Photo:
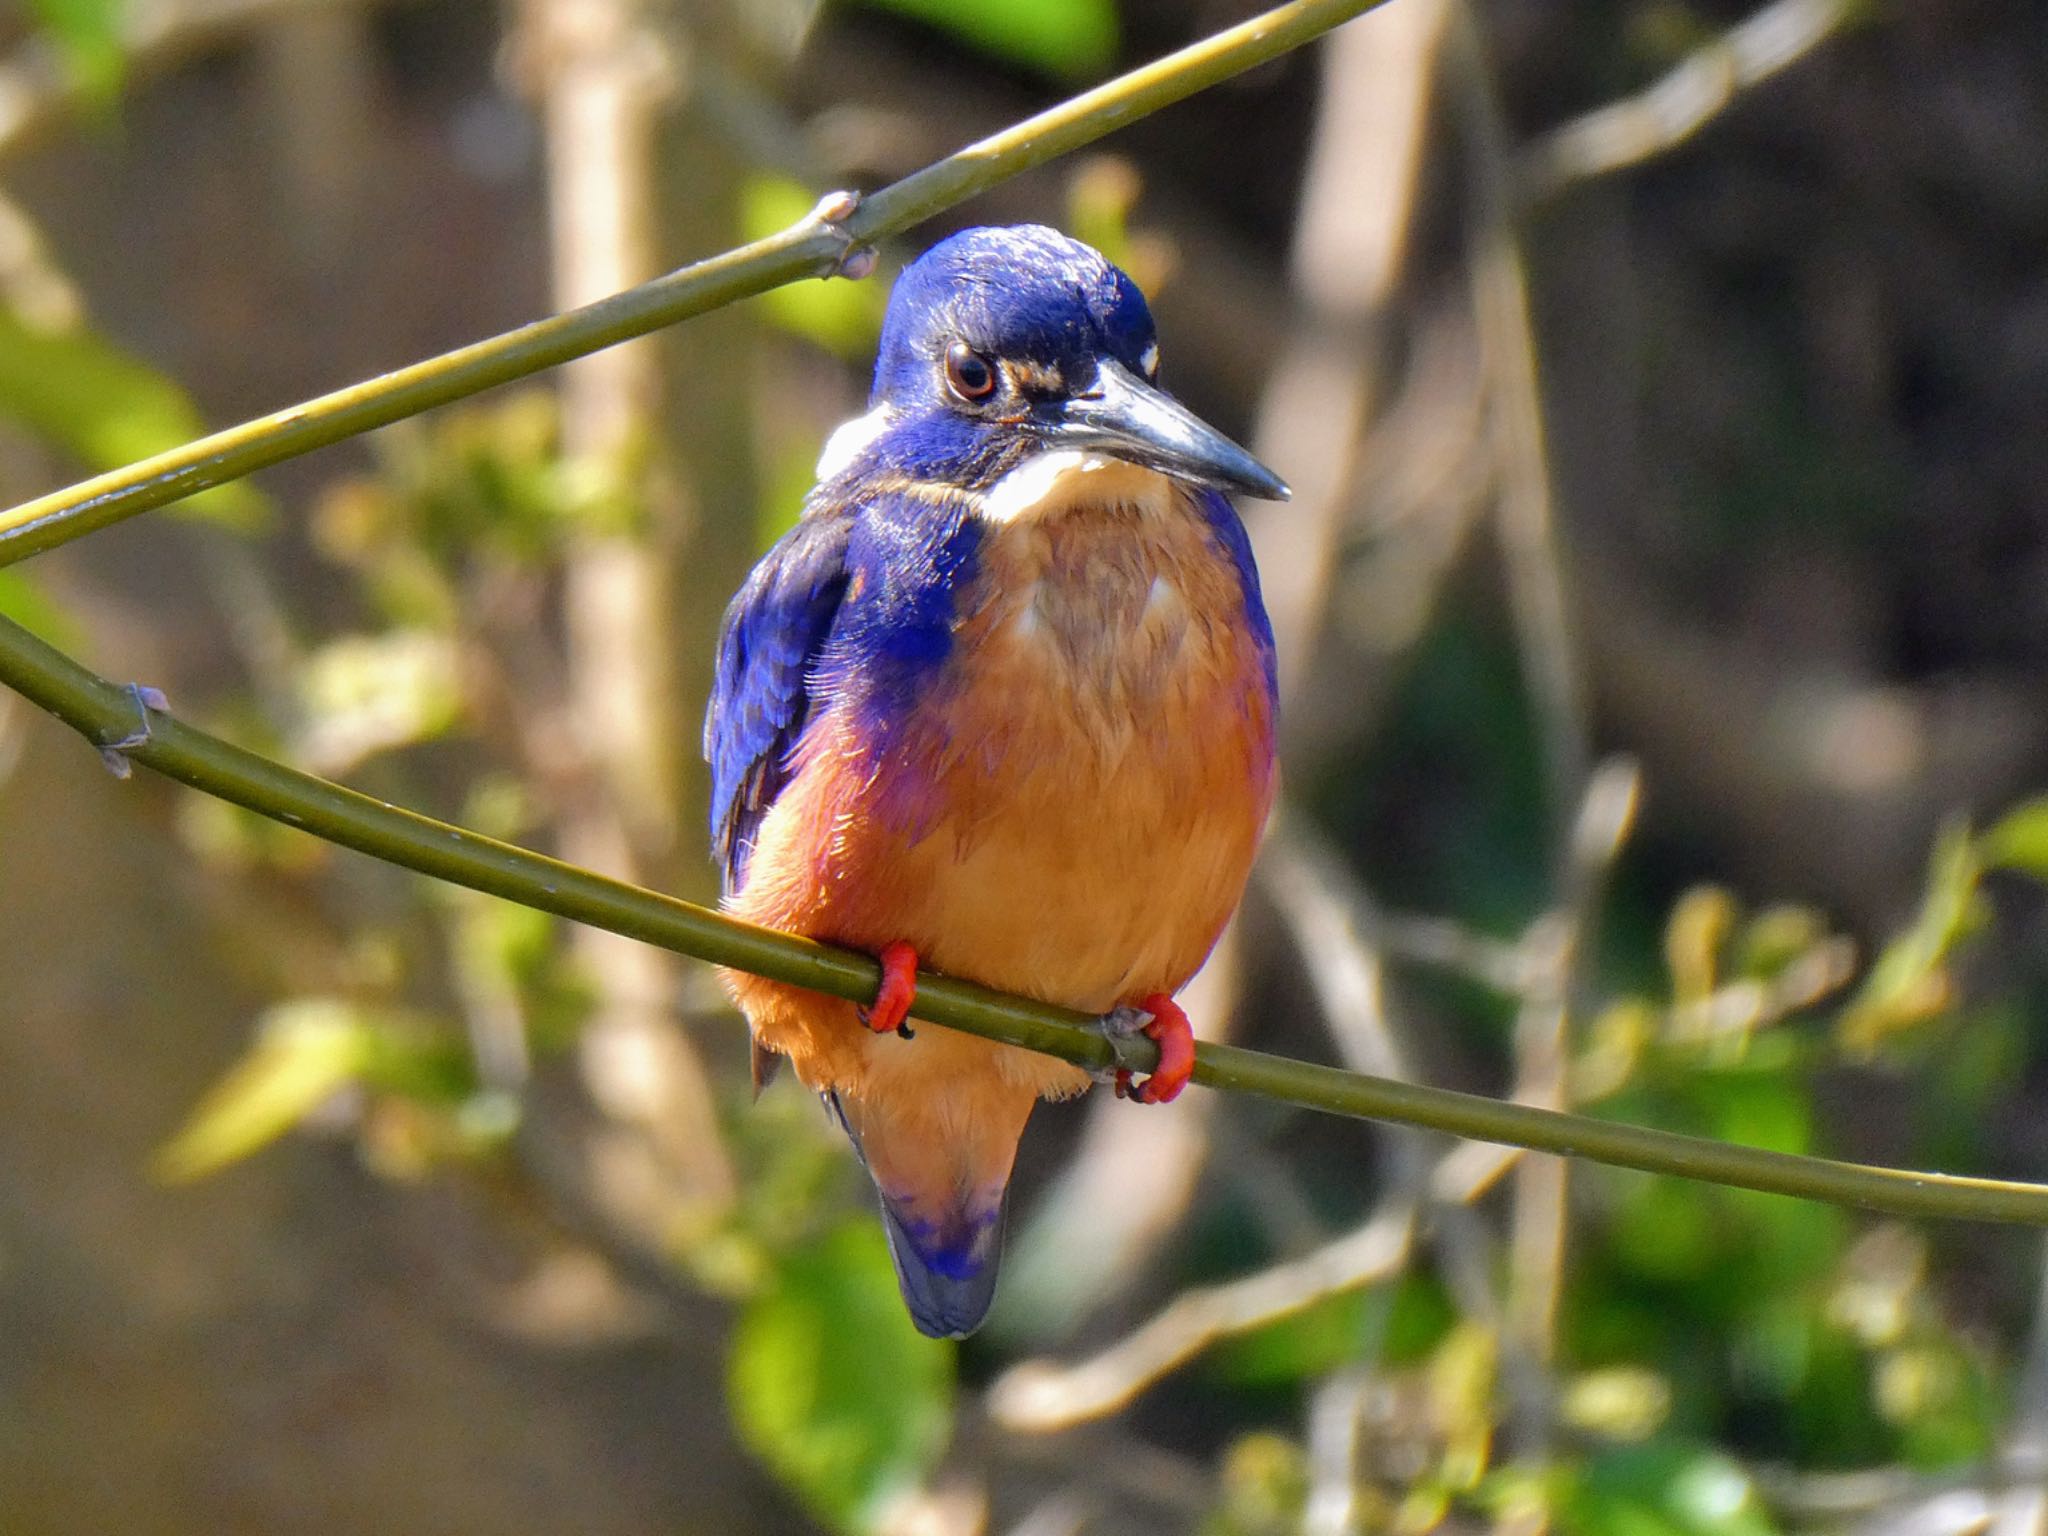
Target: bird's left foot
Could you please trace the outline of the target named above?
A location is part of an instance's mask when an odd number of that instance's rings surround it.
[[[1133,1085],[1131,1071],[1119,1067],[1114,1075],[1116,1096],[1147,1104],[1166,1103],[1176,1098],[1191,1079],[1195,1056],[1192,1027],[1186,1014],[1169,994],[1159,993],[1142,998],[1136,1007],[1120,1007],[1102,1020],[1105,1030],[1114,1034],[1144,1033],[1159,1046],[1159,1062],[1154,1072],[1142,1083]]]
[[[871,1006],[857,1010],[858,1017],[871,1030],[879,1034],[893,1033],[906,1040],[913,1039],[913,1034],[906,1024],[907,1015],[915,994],[918,963],[917,951],[910,943],[900,941],[886,946],[877,957],[882,970],[882,978],[875,1001]]]

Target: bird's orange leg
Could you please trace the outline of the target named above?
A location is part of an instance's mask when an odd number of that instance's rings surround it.
[[[886,946],[877,957],[882,970],[882,977],[875,1002],[869,1007],[857,1010],[859,1018],[869,1029],[879,1034],[893,1033],[906,1040],[913,1038],[912,1031],[904,1024],[915,993],[919,960],[915,949],[910,943],[900,941]]]
[[[1139,1103],[1167,1103],[1176,1098],[1191,1079],[1195,1056],[1193,1034],[1189,1018],[1169,994],[1160,993],[1142,998],[1137,1006],[1151,1016],[1141,1030],[1159,1046],[1159,1061],[1154,1073],[1142,1083],[1133,1086],[1129,1070],[1117,1070],[1115,1093]]]

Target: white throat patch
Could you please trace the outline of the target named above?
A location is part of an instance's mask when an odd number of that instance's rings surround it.
[[[993,484],[981,497],[975,508],[981,517],[998,524],[1007,524],[1051,512],[1078,501],[1127,502],[1148,510],[1163,510],[1173,485],[1167,476],[1124,460],[1083,450],[1065,449],[1037,452]]]

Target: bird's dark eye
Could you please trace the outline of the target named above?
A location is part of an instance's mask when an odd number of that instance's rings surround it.
[[[996,373],[989,361],[963,341],[956,341],[948,348],[945,359],[947,385],[961,400],[980,401],[991,395],[996,387]]]

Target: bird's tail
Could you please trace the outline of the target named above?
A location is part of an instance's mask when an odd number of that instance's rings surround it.
[[[886,1235],[905,1304],[919,1331],[934,1338],[962,1338],[979,1327],[994,1300],[1001,1258],[1005,1199],[1012,1158],[1032,1101],[1025,1097],[1020,1113],[940,1122],[924,1116],[900,1117],[831,1095],[828,1101],[877,1185]]]
[[[992,1305],[997,1285],[1003,1234],[1003,1199],[999,1194],[994,1209],[979,1213],[958,1212],[956,1220],[933,1227],[913,1203],[898,1200],[883,1191],[880,1199],[884,1225],[904,1302],[919,1331],[933,1338],[962,1338],[978,1329]]]

